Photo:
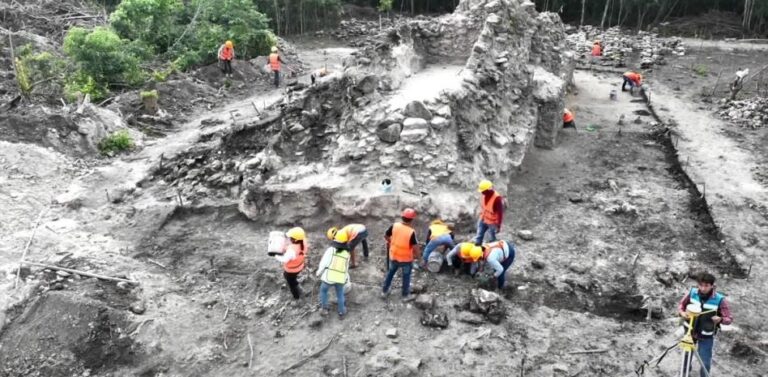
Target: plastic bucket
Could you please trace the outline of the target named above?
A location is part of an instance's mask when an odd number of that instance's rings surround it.
[[[386,193],[391,193],[393,190],[392,181],[388,178],[386,178],[382,180],[380,188],[381,192]]]
[[[268,239],[268,250],[267,248],[268,253],[279,253],[281,254],[285,252],[287,242],[286,238],[283,232],[277,231],[270,231]]]
[[[611,89],[609,96],[610,96],[610,100],[615,101],[618,99],[618,95],[617,90],[613,89],[612,91]]]
[[[348,282],[344,285],[344,294],[347,295],[351,291],[352,287],[352,283],[350,281],[346,281]]]
[[[444,256],[439,252],[435,251],[430,254],[427,263],[427,270],[433,273],[439,272],[442,267],[444,260]]]

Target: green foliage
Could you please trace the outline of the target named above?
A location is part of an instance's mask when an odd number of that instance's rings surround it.
[[[33,88],[32,83],[29,76],[29,72],[26,66],[22,62],[20,58],[16,58],[14,63],[16,72],[16,78],[19,89],[23,96],[29,97],[31,93]]]
[[[698,75],[701,76],[706,76],[708,73],[708,67],[704,65],[700,64],[696,65],[691,69]]]
[[[74,27],[69,30],[64,40],[64,52],[75,62],[78,72],[68,85],[71,90],[78,86],[90,93],[95,97],[102,92],[106,95],[106,88],[120,86],[133,86],[139,84],[143,79],[143,74],[139,67],[140,58],[134,53],[130,43],[122,39],[111,29],[104,27],[99,27],[89,30],[78,27]]]
[[[115,132],[101,140],[98,147],[103,154],[110,154],[119,152],[131,149],[134,147],[134,143],[129,133],[125,130],[120,130]]]
[[[392,10],[393,4],[393,0],[379,0],[378,5],[378,10],[381,12],[388,12]]]
[[[97,83],[92,77],[82,72],[79,72],[68,78],[64,88],[64,93],[67,100],[71,102],[76,100],[79,94],[86,95],[84,94],[89,94],[92,99],[95,100],[106,98],[109,91],[106,85]]]
[[[16,74],[17,83],[22,94],[26,97],[30,97],[36,87],[45,84],[57,85],[59,80],[62,78],[66,65],[64,61],[47,52],[37,53],[33,53],[31,44],[28,44],[19,49],[19,53],[14,62]]]
[[[164,53],[172,44],[180,32],[180,24],[178,18],[185,7],[181,0],[122,0],[110,17],[110,24],[120,37],[131,40],[138,40],[143,42],[157,53]]]
[[[156,99],[159,97],[157,90],[151,90],[149,91],[141,91],[140,93],[140,97],[142,100],[151,98]]]

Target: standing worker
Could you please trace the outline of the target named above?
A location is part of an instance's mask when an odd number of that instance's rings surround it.
[[[407,207],[401,214],[401,221],[393,224],[385,233],[385,237],[389,246],[389,267],[383,287],[381,295],[384,299],[388,296],[393,278],[398,269],[402,269],[402,300],[405,302],[410,301],[414,298],[410,294],[410,284],[412,265],[419,248],[415,232],[412,226],[412,222],[416,217],[416,210]]]
[[[482,248],[482,258],[487,266],[493,269],[493,276],[496,280],[496,289],[503,289],[505,284],[506,272],[512,265],[514,261],[516,252],[514,244],[508,241],[501,240],[483,245]]]
[[[593,44],[591,52],[591,56],[594,57],[598,57],[602,56],[602,48],[600,40],[596,40]]]
[[[280,81],[281,63],[285,63],[284,62],[281,57],[278,53],[278,48],[275,46],[271,46],[271,53],[268,58],[270,68],[273,73],[274,77],[274,84],[277,89],[279,87]]]
[[[299,299],[302,293],[298,281],[298,275],[304,269],[305,263],[305,258],[307,251],[306,233],[301,227],[295,227],[288,230],[285,234],[289,241],[289,244],[283,254],[274,256],[278,261],[283,264],[284,275],[291,293],[295,299]]]
[[[439,247],[443,246],[447,250],[454,248],[454,235],[449,226],[439,219],[433,221],[428,228],[426,239],[428,240],[423,253],[423,263],[425,267],[428,262],[430,254]]]
[[[235,54],[232,41],[228,40],[223,44],[221,45],[218,51],[218,58],[222,65],[222,69],[226,77],[232,77],[233,70],[232,69],[232,60],[235,58]]]
[[[503,219],[503,213],[504,209],[502,196],[494,190],[492,182],[488,180],[482,180],[478,186],[478,190],[481,194],[480,203],[480,208],[481,212],[477,227],[477,235],[474,243],[479,246],[484,242],[485,232],[490,231],[490,241],[496,241],[496,235],[500,230]]]
[[[709,374],[713,354],[714,338],[718,331],[721,324],[730,325],[733,320],[728,303],[723,295],[715,291],[715,276],[705,271],[697,279],[697,287],[690,290],[683,298],[678,307],[679,315],[686,320],[685,326],[689,327],[687,321],[689,317],[687,310],[688,304],[695,304],[700,307],[702,314],[695,319],[693,325],[692,335],[698,353],[703,363],[700,376],[705,377]],[[688,372],[692,366],[687,365]]]
[[[572,128],[576,129],[573,113],[568,109],[566,108],[564,109],[563,120],[563,128]]]
[[[344,234],[348,240],[348,249],[351,254],[351,268],[357,268],[355,249],[357,245],[362,243],[363,253],[365,259],[367,260],[369,256],[369,248],[367,240],[369,233],[364,225],[360,224],[349,224],[340,229],[336,227],[332,227],[327,230],[326,235],[329,240],[334,240],[339,235]]]
[[[477,271],[477,262],[482,256],[482,247],[478,246],[470,242],[463,242],[456,245],[446,256],[447,264],[454,267],[454,274],[458,275],[460,272],[468,275],[474,276]]]
[[[329,310],[328,297],[328,290],[333,287],[336,294],[339,318],[343,319],[346,313],[344,289],[345,284],[349,281],[349,276],[348,271],[349,267],[350,255],[348,248],[349,239],[346,233],[340,232],[334,237],[332,245],[325,252],[319,264],[316,275],[321,277],[321,284],[319,296],[322,316],[327,316]]]
[[[623,74],[623,78],[622,91],[626,91],[626,85],[629,84],[630,88],[630,92],[632,92],[633,88],[642,86],[642,82],[643,78],[642,75],[633,71],[628,71]]]

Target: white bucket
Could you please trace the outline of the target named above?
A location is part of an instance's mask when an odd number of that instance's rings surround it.
[[[347,282],[344,286],[344,293],[345,295],[349,294],[352,288],[352,284],[351,281],[347,281]]]
[[[380,188],[381,192],[386,193],[391,193],[393,190],[393,186],[392,181],[388,178],[386,178],[382,180]]]
[[[433,251],[430,255],[427,262],[427,270],[433,273],[438,273],[443,265],[444,258],[441,252]]]
[[[609,96],[610,96],[610,100],[614,101],[618,100],[618,95],[617,90],[613,89],[612,91],[611,89]]]
[[[287,241],[285,236],[283,232],[277,231],[272,231],[269,233],[268,244],[268,253],[277,253],[281,254],[285,252]]]

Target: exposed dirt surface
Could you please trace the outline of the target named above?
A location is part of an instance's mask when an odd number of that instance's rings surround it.
[[[273,90],[255,81],[241,82],[240,93],[223,95],[214,67],[201,77],[174,77],[157,87],[179,118],[162,128],[155,119],[125,117],[127,122],[154,130],[137,151],[108,160],[94,160],[69,151],[89,151],[91,139],[54,144],[51,132],[76,131],[67,121],[26,125],[28,131],[1,125],[5,141],[0,141],[0,264],[5,278],[0,286],[0,376],[445,376],[633,376],[636,368],[677,341],[676,305],[699,270],[712,270],[731,304],[736,322],[719,335],[714,370],[717,375],[763,377],[768,366],[768,333],[761,314],[767,306],[764,252],[768,238],[768,189],[755,171],[765,165],[768,127],[745,130],[712,116],[723,89],[702,100],[700,86],[713,88],[716,78],[692,71],[691,63],[723,67],[721,89],[736,66],[758,71],[764,51],[744,49],[733,64],[725,57],[734,52],[699,48],[688,41],[686,55],[646,73],[651,101],[620,90],[622,71],[576,71],[568,96],[551,89],[571,79],[513,66],[539,86],[509,87],[521,99],[497,105],[496,81],[510,58],[476,54],[491,63],[477,82],[463,75],[461,86],[478,85],[466,100],[531,111],[526,138],[479,129],[469,132],[476,104],[428,103],[442,89],[456,89],[453,62],[425,66],[409,61],[415,51],[397,51],[381,60],[396,69],[398,87],[385,90],[364,70],[374,49],[350,50],[325,37],[296,40],[296,50],[305,66],[335,72],[311,88],[306,73],[288,87]],[[458,241],[474,236],[474,185],[426,179],[409,184],[419,190],[380,194],[377,186],[380,176],[409,177],[409,168],[442,178],[453,173],[448,165],[411,165],[425,150],[444,151],[436,157],[464,165],[473,158],[462,141],[471,140],[488,157],[491,142],[509,164],[495,183],[505,188],[508,210],[499,237],[516,243],[517,255],[505,289],[499,291],[466,276],[414,270],[412,286],[415,302],[401,302],[399,274],[387,299],[380,298],[385,262],[384,233],[402,207],[416,204],[422,213],[414,225],[422,242],[432,213],[452,220]],[[320,317],[316,269],[326,245],[325,229],[347,223],[365,223],[370,232],[371,256],[352,271],[347,317]],[[264,252],[269,232],[299,225],[308,231],[307,269],[299,276],[305,297],[294,301],[285,284],[281,266]],[[138,282],[135,286],[32,266],[16,269],[29,241],[25,259]],[[409,118],[391,124],[364,109],[404,105]],[[576,116],[577,129],[552,130],[545,114],[559,120],[562,101]],[[679,370],[680,352],[676,349],[646,375],[673,376]],[[482,14],[483,31],[468,27],[488,39],[499,18]],[[542,126],[551,128],[546,149],[530,145]],[[139,103],[117,98],[110,106],[127,115]],[[560,67],[545,51],[530,57],[547,68]],[[410,35],[422,39],[429,31],[425,17]],[[396,123],[397,139],[387,141],[378,133]],[[433,37],[420,48],[433,49],[449,42]],[[527,10],[515,8],[514,17],[532,22]],[[530,98],[542,95],[541,86],[555,93],[538,103]],[[430,88],[424,76],[442,81]],[[536,18],[546,27],[550,14]],[[536,38],[559,38],[545,33]]]

